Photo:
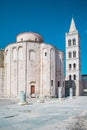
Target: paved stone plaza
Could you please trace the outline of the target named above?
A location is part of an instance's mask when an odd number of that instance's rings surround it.
[[[60,101],[60,100],[52,98],[52,99],[47,98],[44,103],[41,103],[37,102],[37,99],[30,99],[28,100],[29,104],[27,105],[20,105],[19,106],[18,101],[14,100],[4,99],[0,99],[0,130],[76,130],[74,127],[76,126],[76,121],[78,124],[78,119],[81,119],[83,116],[85,119],[85,126],[87,123],[87,117],[86,119],[87,113],[87,98],[86,96],[83,96],[79,97],[75,97],[72,99],[67,98]],[[86,130],[87,130],[87,128],[83,130]],[[80,130],[78,128],[77,130]],[[82,130],[84,129],[81,129]]]

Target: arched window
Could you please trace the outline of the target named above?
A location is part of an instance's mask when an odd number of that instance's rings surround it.
[[[12,47],[12,59],[15,63],[17,59],[17,51],[15,46],[13,49]]]
[[[74,47],[76,44],[76,39],[72,39],[73,45]]]
[[[8,49],[7,49],[5,54],[7,55],[8,51]]]
[[[21,41],[23,41],[23,38],[21,38]]]
[[[9,51],[7,49],[5,55],[6,53],[6,64],[8,61],[8,53]]]
[[[76,69],[76,63],[73,64],[73,69]]]
[[[69,64],[69,68],[71,71],[72,66],[73,65]]]
[[[43,48],[43,52],[42,50],[43,54],[43,57],[46,61],[47,57],[47,48]]]
[[[24,57],[23,52],[23,47],[21,45],[18,49],[18,58],[21,62],[22,61]]]
[[[37,41],[37,38],[35,38],[35,41]]]
[[[76,56],[76,51],[73,51],[73,58],[77,57]]]
[[[76,80],[76,75],[73,75],[73,79]]]
[[[69,80],[72,80],[72,78],[70,74],[69,76]]]
[[[72,57],[72,53],[70,51],[68,54],[69,59],[70,58]]]
[[[68,42],[68,46],[71,46],[71,40],[69,38]]]
[[[30,61],[34,61],[35,59],[35,54],[34,50],[30,50],[29,53],[29,59]]]

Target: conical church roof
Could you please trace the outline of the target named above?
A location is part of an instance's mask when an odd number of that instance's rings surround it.
[[[75,23],[73,18],[72,18],[70,27],[69,32],[75,32],[77,30],[76,27]]]

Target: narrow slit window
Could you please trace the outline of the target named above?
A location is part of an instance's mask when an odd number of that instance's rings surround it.
[[[45,56],[47,56],[47,52],[45,52]]]
[[[58,81],[58,87],[60,87],[60,81]]]
[[[51,80],[51,86],[53,86],[53,80]]]

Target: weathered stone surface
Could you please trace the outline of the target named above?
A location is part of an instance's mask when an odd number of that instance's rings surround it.
[[[72,19],[70,29],[68,33],[66,33],[66,81],[69,82],[67,81],[71,81],[73,82],[73,86],[72,87],[76,89],[74,89],[75,91],[75,96],[78,96],[83,94],[83,87],[81,73],[81,60],[80,51],[81,53],[80,48],[80,38],[78,30],[76,28],[73,17]],[[69,87],[67,86],[66,86],[67,88]]]
[[[0,50],[0,96],[3,96],[4,92],[4,79],[5,75],[4,70],[4,50]]]
[[[3,68],[4,66],[4,50],[0,50],[0,68]]]
[[[9,99],[3,100],[0,99],[0,130],[87,130],[87,96],[79,96],[81,97],[72,98],[74,99],[70,100],[67,98],[64,100],[60,102],[58,99],[54,98],[47,98],[44,103],[36,103],[37,99],[34,98],[30,100],[29,98],[29,104],[27,105],[21,105],[21,106],[17,104],[17,101]]]
[[[43,42],[43,38],[39,34],[33,33],[24,33],[17,36],[17,42],[13,44],[8,45],[5,49],[4,59],[4,63],[5,63],[3,76],[4,78],[4,85],[2,86],[4,91],[4,95],[11,96],[9,97],[14,97],[18,95],[20,92],[21,91],[25,91],[27,95],[31,96],[32,95],[34,94],[39,96],[50,97],[55,97],[55,95],[58,96],[58,81],[62,88],[63,88],[62,95],[65,95],[64,76],[64,57],[63,52],[57,49],[53,46],[49,44],[41,43]]]

